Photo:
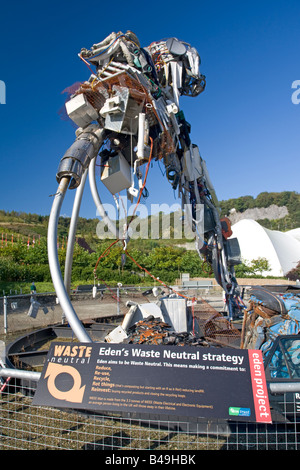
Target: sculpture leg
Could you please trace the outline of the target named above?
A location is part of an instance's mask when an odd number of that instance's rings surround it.
[[[89,164],[97,155],[100,147],[103,143],[104,131],[97,126],[92,125],[87,128],[78,130],[76,140],[64,155],[60,163],[57,175],[57,179],[59,183],[58,189],[54,199],[49,218],[48,233],[48,255],[50,271],[55,290],[59,301],[65,315],[76,337],[82,342],[92,342],[79,319],[73,307],[68,294],[66,285],[63,280],[58,257],[57,238],[57,234],[58,222],[63,201],[66,193],[69,188],[76,188],[83,184],[77,196],[74,211],[74,217],[72,223],[72,233],[76,224],[81,197]],[[67,268],[69,273],[70,265],[71,261],[68,254]],[[70,253],[73,249],[72,244],[75,242],[71,240]]]
[[[80,184],[76,191],[73,207],[70,225],[68,237],[68,242],[67,247],[65,264],[64,281],[65,287],[68,294],[70,295],[71,279],[72,266],[73,260],[74,246],[78,219],[82,198],[86,181],[88,171],[87,169],[84,173]]]
[[[82,342],[93,342],[86,332],[77,315],[72,305],[63,281],[58,257],[57,238],[57,231],[58,221],[63,201],[70,182],[70,178],[64,177],[59,184],[57,193],[55,195],[49,218],[48,233],[48,251],[49,265],[53,283],[59,301],[65,315],[76,337]]]
[[[97,214],[101,217],[103,221],[107,226],[110,231],[116,239],[120,238],[119,232],[117,228],[115,223],[112,222],[108,216],[104,208],[97,188],[95,175],[95,171],[96,159],[93,159],[90,164],[89,169],[89,182],[92,196],[97,210]]]

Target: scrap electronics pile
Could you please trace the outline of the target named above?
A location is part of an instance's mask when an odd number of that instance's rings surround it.
[[[240,331],[234,328],[227,319],[214,309],[205,300],[199,300],[191,305],[186,299],[166,297],[156,302],[151,302],[143,304],[137,304],[131,305],[129,311],[125,316],[122,324],[117,327],[107,335],[106,341],[113,343],[157,344],[183,346],[227,346],[239,348],[240,344]]]
[[[157,344],[181,346],[202,346],[227,347],[247,349],[260,349],[266,356],[278,335],[300,334],[300,292],[296,291],[281,293],[277,293],[262,287],[255,287],[250,290],[250,298],[248,308],[244,310],[244,318],[241,330],[234,327],[222,314],[217,311],[204,300],[200,299],[192,304],[185,299],[167,297],[155,302],[131,305],[129,311],[125,316],[122,324],[109,333],[106,338],[106,342],[119,343]]]
[[[182,346],[188,345],[195,346],[207,346],[207,343],[204,338],[195,333],[189,332],[185,332],[177,333],[172,330],[170,325],[150,315],[150,316],[136,323],[136,324],[129,328],[128,334],[128,338],[122,342],[128,343],[149,344],[178,345],[176,346]]]

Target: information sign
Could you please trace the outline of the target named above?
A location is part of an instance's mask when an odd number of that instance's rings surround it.
[[[33,401],[34,404],[58,407],[67,407],[87,410],[168,415],[198,418],[198,417],[270,423],[271,417],[262,356],[260,351],[224,348],[204,347],[119,344],[105,343],[68,343],[52,342]]]

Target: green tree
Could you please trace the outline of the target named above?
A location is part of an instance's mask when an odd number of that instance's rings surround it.
[[[251,261],[251,270],[254,275],[261,275],[264,273],[262,272],[267,272],[271,270],[271,268],[269,262],[266,258],[258,257],[260,258],[255,259]]]

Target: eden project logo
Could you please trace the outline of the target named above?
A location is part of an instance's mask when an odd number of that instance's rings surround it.
[[[6,104],[6,85],[4,81],[0,80],[0,104]]]

